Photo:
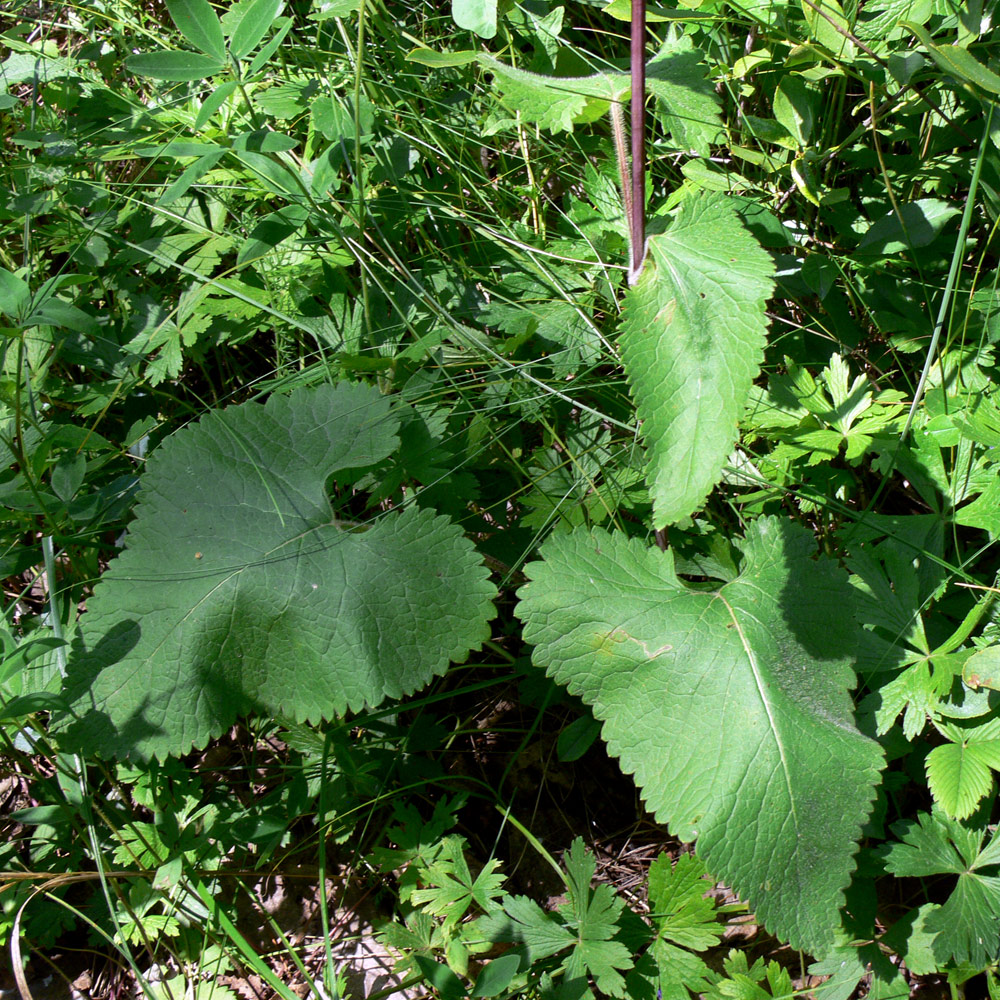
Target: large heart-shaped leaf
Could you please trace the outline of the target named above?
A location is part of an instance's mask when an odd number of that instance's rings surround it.
[[[326,487],[331,476],[348,483],[396,450],[399,421],[386,398],[370,387],[342,383],[213,412],[163,443],[149,461],[126,550],[112,562],[90,600],[70,662],[68,685],[77,717],[64,732],[64,743],[103,755],[163,756],[201,746],[230,726],[239,714],[255,710],[315,721],[415,691],[487,637],[494,590],[473,546],[448,519],[414,507],[360,524],[336,515]]]
[[[762,360],[766,329],[765,303],[773,288],[771,259],[744,227],[725,195],[711,194],[685,201],[666,233],[651,237],[646,262],[637,282],[626,297],[620,338],[621,352],[649,455],[647,475],[653,498],[655,527],[659,528],[685,518],[698,508],[718,479],[737,436],[737,423]]]
[[[540,550],[544,561],[530,564],[518,609],[537,664],[592,707],[609,749],[634,776],[651,811],[684,841],[696,840],[709,869],[748,900],[769,929],[795,946],[819,955],[832,945],[859,832],[869,810],[882,761],[880,747],[856,730],[848,689],[856,682],[849,662],[856,634],[847,578],[833,563],[811,559],[815,544],[805,528],[764,518],[751,525],[739,578],[714,590],[690,589],[676,577],[671,556],[620,534],[581,530],[550,538]]]

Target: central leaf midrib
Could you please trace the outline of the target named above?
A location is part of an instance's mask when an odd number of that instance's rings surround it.
[[[789,799],[789,807],[795,829],[796,841],[799,837],[799,825],[797,813],[797,804],[793,789],[792,779],[789,769],[784,744],[769,702],[766,696],[756,657],[733,607],[721,591],[716,595],[725,605],[740,639],[752,671],[760,700],[765,710],[779,753]]]

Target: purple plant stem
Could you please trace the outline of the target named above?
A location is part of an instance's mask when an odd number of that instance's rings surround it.
[[[631,0],[631,103],[630,122],[631,144],[631,214],[630,225],[632,237],[632,273],[637,274],[642,264],[645,253],[645,40],[646,0]]]

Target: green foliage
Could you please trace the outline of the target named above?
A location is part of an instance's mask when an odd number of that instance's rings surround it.
[[[705,868],[703,862],[691,855],[681,855],[673,867],[666,855],[662,855],[650,865],[648,889],[651,917],[656,935],[649,951],[657,967],[658,995],[669,1000],[686,1000],[690,993],[703,994],[717,977],[695,953],[706,951],[718,944],[724,930],[716,917],[714,901],[706,896]]]
[[[485,53],[473,51],[452,52],[445,54],[418,48],[409,54],[410,60],[429,66],[456,66],[478,62],[491,73],[500,99],[510,111],[553,132],[572,131],[574,126],[594,121],[606,113],[612,104],[627,103],[631,94],[630,74],[624,72],[604,71],[588,76],[549,76],[510,66]],[[717,102],[711,86],[705,79],[701,53],[694,49],[690,39],[683,36],[667,36],[658,54],[647,63],[647,84],[649,91],[656,99],[660,120],[672,136],[677,147],[706,155],[721,129]]]
[[[399,423],[386,398],[363,386],[340,384],[216,411],[166,441],[151,458],[126,550],[108,570],[92,601],[71,660],[69,682],[77,714],[66,735],[67,743],[104,755],[166,756],[202,746],[253,708],[312,723],[405,694],[422,685],[485,638],[493,593],[473,549],[445,519],[415,508],[365,524],[339,515],[331,505],[326,483],[352,484],[396,449]]]
[[[614,940],[624,906],[607,884],[591,888],[595,867],[593,860],[585,851],[582,840],[576,838],[567,857],[567,902],[561,904],[551,913],[544,911],[532,900],[524,896],[509,897],[503,902],[503,912],[480,921],[480,928],[487,940],[513,942],[522,948],[529,964],[533,965],[551,956],[567,952],[562,970],[567,984],[585,982],[591,976],[599,992],[619,997],[626,996],[623,973],[634,965],[628,950],[621,941]]]
[[[515,948],[485,966],[469,989],[469,996],[491,996],[539,985],[546,978],[560,977],[559,995],[580,997],[598,995],[652,997],[657,990],[673,1000],[714,982],[714,975],[697,953],[710,948],[723,934],[707,891],[704,864],[691,856],[682,856],[674,866],[665,854],[652,865],[649,878],[650,927],[628,910],[609,884],[593,885],[597,865],[579,837],[573,841],[565,857],[566,901],[547,911],[529,897],[507,893],[497,860],[491,859],[473,879],[465,856],[469,846],[463,837],[442,834],[455,819],[451,806],[441,802],[427,821],[409,807],[396,808],[397,825],[388,830],[394,848],[379,848],[374,855],[383,871],[399,870],[403,922],[386,923],[381,930],[382,940],[403,952],[400,967],[420,975],[438,988],[462,995],[471,957],[501,945]]]
[[[737,423],[763,356],[765,327],[764,304],[772,289],[770,260],[747,232],[723,197],[702,195],[685,203],[666,232],[649,238],[648,258],[636,284],[625,299],[621,339],[622,358],[636,404],[649,457],[647,473],[653,500],[653,524],[657,529],[680,521],[696,511],[716,482],[737,438]]]
[[[713,1000],[780,1000],[787,1000],[795,995],[789,973],[773,960],[765,963],[764,959],[757,959],[751,966],[745,953],[733,949],[724,962],[726,977],[706,995]]]
[[[936,811],[930,814],[920,813],[915,821],[903,821],[893,830],[901,840],[889,846],[884,855],[887,870],[898,876],[922,877],[945,874],[957,875],[958,879],[946,901],[928,913],[923,922],[927,932],[934,935],[931,946],[938,963],[953,961],[981,967],[996,960],[1000,935],[1000,878],[984,873],[1000,863],[1000,844],[995,835],[988,835],[986,820],[981,815],[967,824]]]
[[[1000,770],[1000,719],[989,718],[985,721],[977,720],[970,725],[940,722],[936,727],[950,742],[933,748],[927,756],[925,764],[929,789],[948,817],[961,820],[970,816],[982,800],[993,788],[991,769]]]
[[[767,932],[812,950],[820,1000],[847,1000],[867,975],[868,997],[905,997],[925,974],[997,992],[996,796],[1000,407],[997,402],[998,41],[988,6],[885,0],[648,7],[648,259],[630,275],[617,113],[629,102],[627,5],[457,0],[449,6],[361,0],[169,0],[161,6],[104,0],[95,4],[25,10],[2,29],[0,115],[6,139],[0,196],[0,556],[7,600],[0,642],[0,730],[4,799],[0,932],[12,947],[110,948],[137,995],[232,996],[259,987],[227,978],[247,972],[280,996],[348,994],[333,898],[316,891],[323,955],[302,944],[261,895],[267,878],[342,872],[392,914],[381,937],[400,949],[400,972],[439,997],[763,997],[803,992],[798,973],[734,952],[718,973],[720,930],[704,867],[744,896]],[[606,773],[599,730],[654,812],[700,853],[651,864],[647,896],[617,891],[600,859],[628,836],[633,788]],[[566,885],[559,903],[519,866],[511,826]],[[593,830],[595,855],[575,836]]]
[[[452,16],[458,26],[474,32],[484,38],[492,38],[496,34],[497,26],[497,0],[452,0]]]
[[[851,606],[846,581],[834,566],[814,563],[809,533],[778,521],[760,519],[747,539],[740,576],[715,590],[689,589],[676,577],[669,554],[599,530],[557,537],[542,546],[543,562],[529,565],[518,611],[537,663],[592,707],[610,750],[635,777],[650,810],[683,841],[695,841],[710,868],[750,900],[760,916],[796,946],[822,953],[832,942],[838,919],[832,903],[848,882],[857,835],[868,811],[881,762],[880,749],[854,728],[847,689],[855,683],[850,667]],[[831,766],[847,779],[830,789],[822,778]]]

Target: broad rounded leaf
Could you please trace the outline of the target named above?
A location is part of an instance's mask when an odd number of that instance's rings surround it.
[[[641,433],[650,455],[647,476],[653,497],[655,526],[659,528],[687,517],[699,507],[719,478],[737,437],[737,424],[762,359],[766,328],[765,303],[773,288],[771,259],[748,232],[725,196],[712,194],[685,201],[667,232],[650,238],[648,257],[636,284],[626,295],[620,341],[623,361],[642,424]]]
[[[983,648],[972,654],[966,662],[962,672],[963,679],[967,685],[975,689],[982,687],[994,690],[1000,690],[1000,645],[992,645]]]
[[[414,507],[361,524],[337,519],[328,497],[328,480],[349,482],[396,449],[398,422],[387,398],[367,386],[339,384],[214,411],[164,442],[150,459],[126,549],[108,568],[89,603],[69,665],[68,687],[78,718],[66,726],[65,743],[104,756],[163,756],[202,746],[251,709],[314,722],[415,691],[487,637],[495,591],[473,546],[448,519]]]
[[[848,689],[856,682],[849,660],[855,640],[851,596],[845,575],[830,562],[814,560],[812,535],[797,525],[763,518],[750,527],[740,577],[711,591],[688,589],[674,573],[672,556],[616,533],[579,531],[551,538],[540,550],[544,561],[530,564],[517,613],[525,623],[524,638],[535,645],[534,661],[593,708],[610,751],[635,778],[651,811],[683,840],[694,840],[709,869],[747,899],[770,931],[817,955],[832,946],[859,832],[869,811],[883,758],[879,746],[856,730]]]
[[[223,71],[225,66],[222,61],[203,54],[185,51],[163,50],[154,52],[129,56],[125,62],[128,69],[137,75],[177,82],[199,80],[215,75]]]
[[[903,250],[920,248],[928,245],[935,240],[949,220],[960,213],[960,208],[939,199],[928,198],[915,201],[901,206],[898,213],[893,210],[872,224],[858,245],[857,253],[889,255]]]
[[[455,22],[458,27],[471,31],[483,38],[493,38],[497,29],[497,0],[452,0],[452,15]]]

